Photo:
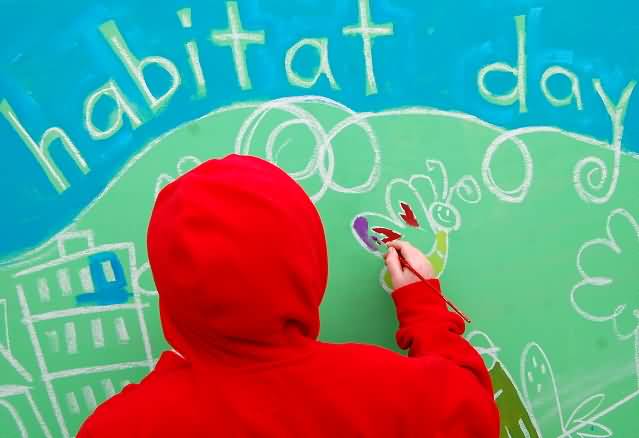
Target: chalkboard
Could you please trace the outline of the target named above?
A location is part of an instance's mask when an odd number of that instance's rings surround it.
[[[4,437],[71,437],[95,406],[147,374],[166,346],[159,322],[157,296],[147,261],[144,231],[158,190],[203,161],[233,153],[257,155],[277,163],[298,180],[319,208],[326,228],[330,258],[330,283],[321,310],[323,340],[367,342],[395,349],[396,322],[385,271],[372,239],[406,238],[427,253],[449,297],[473,319],[465,335],[489,366],[502,419],[501,437],[637,437],[639,398],[639,197],[639,131],[634,93],[639,66],[635,3],[547,0],[466,2],[377,0],[262,2],[257,0],[168,2],[75,0],[59,3],[34,0],[2,3],[0,65],[0,137],[3,141],[0,177],[3,199],[0,227],[0,434]]]

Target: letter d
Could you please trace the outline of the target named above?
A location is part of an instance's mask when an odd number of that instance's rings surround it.
[[[515,16],[516,29],[518,42],[517,45],[518,49],[517,64],[516,68],[504,62],[497,62],[484,67],[479,70],[477,79],[478,89],[483,98],[494,104],[504,106],[511,105],[519,100],[520,113],[527,112],[526,99],[526,53],[525,49],[526,35],[526,15]],[[510,73],[517,78],[517,83],[510,92],[502,95],[497,95],[491,92],[487,87],[485,83],[485,76],[491,72],[499,72]]]

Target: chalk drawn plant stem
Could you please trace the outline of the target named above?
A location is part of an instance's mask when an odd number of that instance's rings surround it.
[[[433,267],[436,277],[441,276],[445,269],[449,252],[449,234],[458,230],[461,225],[461,214],[452,202],[456,198],[471,205],[481,201],[481,191],[474,177],[466,174],[450,187],[446,168],[442,162],[437,160],[426,160],[426,174],[412,175],[409,179],[395,178],[388,183],[385,193],[385,202],[387,215],[373,212],[364,212],[356,216],[351,224],[355,240],[369,252],[381,258],[374,240],[382,240],[385,244],[415,232],[418,239],[425,237],[433,242],[427,250],[422,248]],[[388,271],[384,267],[380,273],[380,282],[383,288],[389,292],[393,289]],[[416,239],[411,239],[418,247],[421,243]]]
[[[592,437],[605,438],[613,435],[612,430],[597,421],[602,416],[600,408],[606,396],[602,393],[597,393],[586,398],[578,405],[566,419],[562,408],[555,376],[550,362],[546,354],[537,343],[531,342],[525,348],[521,356],[520,375],[524,396],[529,409],[536,417],[538,422],[543,422],[545,418],[538,414],[548,402],[554,404],[554,411],[546,415],[557,422],[563,438],[588,438]],[[580,431],[587,426],[589,431]]]

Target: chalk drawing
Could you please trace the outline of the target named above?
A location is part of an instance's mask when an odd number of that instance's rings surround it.
[[[548,357],[538,344],[531,342],[525,348],[521,355],[520,372],[521,383],[525,399],[530,411],[544,410],[548,412],[543,419],[538,417],[538,421],[556,421],[561,431],[557,438],[567,438],[608,437],[613,435],[613,431],[607,426],[600,422],[601,418],[639,395],[639,391],[634,392],[605,408],[601,408],[606,396],[602,393],[594,394],[586,398],[566,417],[563,410],[555,376]],[[548,403],[552,404],[549,411]]]
[[[21,438],[27,438],[30,436],[42,436],[46,438],[51,438],[52,435],[44,420],[40,411],[32,397],[30,387],[19,385],[0,385],[0,408],[6,409],[13,420]],[[39,429],[29,430],[27,425],[32,424],[38,425]],[[23,418],[27,414],[29,418]],[[15,407],[20,405],[20,409]],[[22,412],[21,416],[18,411]]]
[[[0,406],[6,409],[9,413],[13,419],[18,429],[21,438],[28,438],[28,434],[25,426],[18,412],[11,404],[4,400],[0,399]]]
[[[577,254],[577,269],[582,279],[572,288],[570,295],[572,305],[578,314],[589,321],[598,322],[611,322],[613,331],[617,338],[621,340],[634,339],[635,357],[635,364],[638,386],[639,384],[639,302],[636,295],[636,283],[630,275],[604,275],[588,272],[584,264],[584,258],[592,254],[604,254],[617,260],[624,257],[635,262],[639,253],[639,224],[632,214],[622,208],[611,211],[606,222],[606,237],[589,240],[581,246]],[[614,262],[612,266],[624,266],[619,262]],[[625,232],[622,238],[618,238],[616,234]]]
[[[293,117],[279,124],[269,133],[265,147],[265,154],[267,160],[277,163],[277,155],[291,143],[290,138],[283,141],[279,138],[292,126],[301,126],[307,128],[314,140],[314,148],[309,160],[303,169],[295,171],[286,170],[296,180],[301,181],[317,175],[322,181],[321,189],[309,195],[314,202],[319,201],[329,189],[338,193],[359,194],[372,190],[379,178],[381,156],[378,141],[368,122],[348,108],[332,100],[316,96],[303,96],[298,97],[278,99],[258,106],[242,125],[236,138],[235,147],[235,152],[241,154],[249,154],[254,144],[254,136],[260,124],[270,112],[284,113]],[[337,136],[352,125],[361,129],[368,138],[373,160],[369,175],[364,182],[353,187],[346,187],[341,185],[334,180],[335,163],[335,156],[332,143]],[[344,112],[345,118],[329,129],[323,126],[317,118],[309,111],[301,106],[304,104],[321,104]]]
[[[576,164],[573,174],[573,180],[577,193],[584,201],[592,203],[606,203],[614,193],[620,173],[621,147],[621,137],[623,130],[622,119],[630,92],[628,91],[619,105],[623,105],[622,109],[615,113],[610,109],[613,118],[614,142],[610,145],[576,134],[565,133],[561,129],[553,127],[528,127],[511,130],[499,135],[488,147],[481,167],[483,180],[488,189],[501,200],[507,202],[518,203],[523,201],[527,195],[533,180],[533,160],[527,145],[519,137],[526,134],[543,133],[561,133],[577,140],[602,147],[613,152],[613,170],[609,188],[604,196],[592,195],[591,190],[601,190],[608,177],[607,166],[601,158],[594,156],[590,156],[581,160]],[[512,142],[521,154],[524,177],[518,186],[513,189],[504,189],[499,186],[494,179],[492,171],[492,161],[497,151],[508,142]],[[585,177],[587,188],[582,182]],[[595,166],[588,170],[587,166]]]
[[[78,215],[73,223],[62,229],[61,233],[73,231],[74,223],[79,222],[120,180],[124,176],[147,154],[168,137],[176,132],[225,113],[240,110],[251,109],[255,110],[246,120],[238,132],[235,147],[237,153],[248,154],[251,148],[250,138],[254,132],[250,135],[246,132],[253,127],[256,118],[273,107],[278,107],[295,104],[314,103],[323,104],[343,110],[350,116],[332,129],[334,130],[339,127],[339,131],[354,124],[361,127],[370,135],[371,147],[375,160],[371,173],[364,187],[351,188],[345,193],[364,193],[373,189],[379,177],[381,158],[378,141],[367,121],[371,119],[410,115],[415,116],[435,116],[455,120],[461,120],[491,130],[497,135],[504,133],[503,129],[469,114],[422,107],[408,107],[400,109],[392,109],[374,113],[356,113],[342,104],[326,97],[313,95],[306,95],[273,100],[266,103],[239,103],[215,109],[209,113],[169,130],[149,143],[139,152],[132,157],[96,198],[91,201]],[[613,150],[610,144],[587,136],[566,131],[550,126],[541,126],[509,131],[513,135],[552,132],[597,147],[604,151]],[[24,252],[17,256],[1,261],[0,266],[10,265],[14,267],[32,263],[38,259],[45,259],[51,256],[50,244],[58,241],[54,236],[35,248]],[[320,166],[313,157],[307,167]],[[314,200],[322,199],[315,194]],[[492,187],[497,191],[501,191],[499,187]],[[327,175],[324,169],[320,175]],[[328,190],[323,189],[321,196]],[[523,155],[530,155],[527,150]],[[630,156],[636,155],[621,152]]]
[[[77,335],[74,321],[69,321],[64,323],[64,327],[66,348],[68,354],[75,354],[78,352],[77,345]]]
[[[525,405],[523,396],[517,387],[514,380],[503,363],[499,359],[498,354],[500,350],[486,333],[475,329],[465,336],[468,341],[482,357],[489,371],[493,386],[494,398],[500,413],[500,421],[501,437],[506,436],[512,438],[538,438],[542,435],[534,417]]]
[[[606,237],[593,239],[583,244],[577,252],[577,269],[582,279],[571,289],[571,302],[575,310],[583,317],[591,321],[599,322],[612,321],[615,334],[618,338],[624,340],[635,336],[639,327],[639,302],[634,303],[630,306],[623,301],[631,298],[627,291],[634,291],[636,284],[629,278],[615,278],[587,273],[585,268],[583,258],[593,251],[604,249],[612,257],[628,257],[635,261],[639,250],[639,223],[626,209],[615,209],[609,214],[606,224]],[[580,304],[581,300],[594,293],[601,298],[601,307],[592,309]],[[615,231],[625,231],[624,227],[631,232],[622,240],[616,238]],[[625,329],[620,319],[624,317],[628,317],[630,325],[626,324]],[[628,280],[628,284],[623,283]]]
[[[554,132],[600,148],[603,154],[614,152],[612,145],[550,127],[523,128],[506,132],[471,115],[425,108],[406,108],[375,113],[357,113],[331,99],[315,96],[303,96],[262,103],[237,104],[217,110],[168,132],[150,143],[125,166],[98,197],[87,206],[74,222],[43,245],[10,261],[13,267],[25,266],[13,279],[24,324],[36,355],[37,375],[32,376],[25,370],[24,379],[41,379],[63,436],[69,436],[69,423],[85,416],[90,408],[110,396],[134,378],[125,372],[136,369],[149,370],[154,362],[151,352],[140,295],[155,295],[157,291],[141,288],[140,279],[150,269],[147,261],[138,260],[133,243],[96,244],[92,231],[75,229],[86,213],[102,199],[135,164],[172,132],[228,111],[241,110],[250,113],[241,125],[235,140],[235,150],[245,154],[265,151],[266,158],[277,163],[283,152],[297,144],[291,137],[289,128],[305,128],[314,140],[314,147],[303,166],[290,173],[299,181],[314,177],[321,181],[321,188],[310,194],[318,203],[328,191],[346,194],[361,194],[373,190],[379,181],[381,166],[381,154],[378,139],[370,123],[372,119],[405,115],[420,115],[456,119],[482,126],[496,134],[486,151],[484,164],[480,169],[486,189],[504,202],[524,202],[533,182],[533,155],[520,136],[543,132]],[[371,237],[371,228],[384,227],[405,235],[423,235],[425,242],[435,240],[430,256],[440,264],[440,275],[445,268],[448,252],[448,236],[462,227],[460,203],[470,204],[482,201],[482,192],[475,178],[466,174],[450,185],[445,165],[437,160],[428,160],[422,178],[394,179],[389,211],[356,216],[366,219],[366,236]],[[97,285],[89,265],[91,255],[114,253],[121,264],[130,298],[126,301],[115,303],[86,302],[87,306],[77,306],[75,300],[79,295],[95,293]],[[335,140],[349,128],[364,133],[372,163],[363,179],[355,184],[343,185],[335,171]],[[578,436],[592,424],[598,424],[600,418],[637,396],[636,391],[604,408],[597,394],[584,401],[566,419],[562,436]],[[55,357],[67,356],[70,342],[65,329],[67,322],[74,322],[76,358],[83,356],[82,349],[89,348],[106,352],[125,344],[132,355],[117,363],[76,363],[72,369],[60,368]],[[514,189],[503,189],[493,178],[493,160],[501,148],[514,145],[520,154],[523,176]],[[162,187],[201,161],[190,155],[180,158],[175,169],[162,174],[150,183],[150,192],[156,194]],[[499,349],[481,335],[473,334],[477,350],[493,360],[491,370],[503,369],[503,375],[510,376],[498,359]],[[330,124],[313,115],[314,104],[342,112],[343,116]],[[276,119],[286,119],[269,130],[264,143],[258,136],[261,125],[271,113],[277,113]],[[98,261],[105,282],[122,279],[116,264],[106,266]],[[517,420],[508,428],[511,436],[536,436],[529,427]],[[28,412],[9,400],[25,426],[29,428]],[[495,392],[495,399],[502,400],[518,388],[499,387]],[[78,380],[73,390],[57,383],[92,376],[92,384]],[[68,251],[70,239],[86,242],[86,248],[76,252]],[[369,252],[375,251],[362,237],[363,233],[353,229],[356,239]],[[78,338],[85,333],[89,342],[80,342]],[[597,404],[591,416],[588,411]],[[40,437],[42,432],[29,434]],[[485,345],[478,348],[482,338]]]
[[[71,413],[76,415],[80,413],[80,406],[78,402],[77,398],[74,392],[71,392],[66,394],[66,396],[67,406]]]
[[[13,277],[24,324],[30,337],[40,374],[62,436],[66,438],[70,436],[68,421],[63,412],[63,407],[60,400],[66,400],[66,410],[73,412],[80,410],[80,402],[75,394],[70,395],[66,389],[71,379],[76,379],[81,386],[83,405],[89,413],[101,401],[114,394],[110,386],[98,383],[106,378],[112,378],[115,372],[134,369],[152,370],[154,363],[140,296],[133,290],[131,303],[105,303],[98,300],[84,300],[95,305],[77,307],[76,302],[77,297],[91,295],[78,286],[82,283],[81,274],[94,255],[107,254],[98,260],[100,267],[105,260],[112,264],[116,260],[126,263],[127,271],[116,268],[104,274],[104,279],[95,282],[113,280],[121,286],[125,276],[133,272],[136,265],[135,249],[132,243],[125,243],[97,245],[91,231],[76,232],[61,233],[55,237],[58,257],[17,272]],[[92,349],[118,349],[117,344],[130,344],[132,324],[135,324],[135,336],[140,342],[139,348],[120,350],[118,357],[122,358],[125,351],[128,359],[114,363],[98,363],[91,354],[78,355],[76,360],[62,363],[72,364],[74,368],[64,368],[57,357],[61,354],[79,354],[81,346],[77,340],[78,333],[91,332],[93,340]],[[66,272],[64,283],[49,282],[49,300],[43,309],[37,287],[41,278],[55,278],[59,272]],[[56,332],[64,332],[65,349],[50,349],[44,340],[51,337],[53,321],[59,324]],[[104,331],[106,324],[117,338],[117,342],[106,345]],[[71,243],[76,248],[79,241],[85,249],[70,253],[67,248]],[[97,379],[95,388],[86,382],[85,376],[93,376]],[[63,291],[63,286],[71,291],[70,295]]]
[[[107,397],[111,397],[116,394],[116,391],[113,383],[111,379],[110,378],[106,378],[101,381],[102,386]]]
[[[614,104],[604,90],[599,79],[595,79],[592,84],[599,95],[611,119],[612,125],[612,140],[610,144],[613,154],[612,174],[610,178],[609,187],[604,194],[593,194],[592,191],[600,192],[608,178],[608,167],[600,157],[590,156],[581,160],[575,165],[573,178],[578,195],[585,201],[600,204],[608,202],[614,193],[616,188],[620,172],[621,149],[624,126],[624,120],[631,95],[637,82],[631,81],[623,91],[618,103]],[[582,182],[585,173],[586,185]]]
[[[491,369],[499,360],[498,355],[501,349],[495,345],[491,338],[484,332],[479,330],[471,330],[464,337],[482,357],[488,369]]]
[[[475,178],[469,175],[464,175],[450,187],[447,171],[443,163],[437,160],[425,160],[426,173],[414,175],[407,179],[396,178],[390,181],[386,188],[385,195],[386,214],[371,212],[362,212],[353,219],[351,226],[355,238],[365,250],[379,257],[383,256],[372,242],[376,235],[370,235],[369,231],[377,232],[377,238],[382,238],[384,242],[410,234],[415,230],[415,238],[408,239],[418,245],[426,233],[434,242],[426,255],[438,277],[444,272],[449,250],[449,234],[459,229],[461,225],[461,214],[452,201],[456,199],[467,204],[475,204],[481,201],[481,190]],[[385,266],[380,273],[380,282],[385,291],[392,292],[392,283]]]
[[[102,322],[101,318],[91,319],[91,329],[93,344],[96,349],[104,347],[104,334]]]
[[[75,299],[78,304],[83,304],[92,303],[98,305],[103,305],[118,304],[127,302],[132,295],[127,290],[128,285],[124,270],[116,253],[109,251],[105,251],[88,256],[91,284],[94,286],[92,291],[76,295]],[[83,268],[80,272],[80,277],[82,281],[82,274],[86,268]]]
[[[482,176],[485,184],[490,191],[499,199],[506,202],[519,203],[523,201],[527,195],[531,185],[533,177],[533,161],[526,144],[517,136],[525,133],[538,132],[544,132],[544,130],[537,128],[523,128],[509,131],[508,131],[496,137],[487,149],[481,166]],[[521,155],[524,172],[524,176],[521,182],[516,188],[507,190],[502,188],[495,182],[492,172],[492,160],[497,151],[508,141],[514,143]]]
[[[19,375],[28,382],[34,381],[31,375],[12,353],[8,324],[9,322],[8,318],[7,299],[0,299],[0,354],[4,360],[6,360]]]

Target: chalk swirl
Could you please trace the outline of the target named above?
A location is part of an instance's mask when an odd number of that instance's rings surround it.
[[[451,188],[448,201],[450,203],[453,195],[457,195],[464,203],[475,204],[481,201],[481,190],[475,178],[469,175],[464,176]]]
[[[379,180],[380,172],[380,148],[376,137],[366,118],[366,114],[357,114],[344,105],[330,99],[318,96],[302,96],[279,99],[267,102],[255,108],[242,124],[235,141],[235,152],[239,154],[250,154],[257,144],[257,130],[265,128],[270,129],[265,142],[260,144],[264,149],[265,158],[276,164],[285,149],[310,141],[312,146],[308,159],[303,165],[296,169],[287,171],[296,181],[303,181],[318,175],[321,182],[319,189],[309,194],[314,203],[318,201],[330,190],[341,193],[354,194],[369,192]],[[335,172],[336,160],[334,147],[335,139],[351,126],[361,130],[366,136],[372,157],[372,164],[365,180],[354,185],[343,185],[335,180]],[[318,108],[322,106],[344,113],[343,118],[328,130],[308,108],[312,105]],[[271,129],[265,120],[270,115],[270,122],[277,121]],[[360,162],[353,162],[352,166],[359,166]],[[307,138],[300,138],[302,131]]]
[[[518,136],[530,132],[543,132],[539,129],[535,128],[521,128],[505,132],[495,138],[488,147],[481,165],[482,177],[487,188],[499,199],[505,202],[514,203],[519,203],[523,202],[527,195],[533,180],[533,160],[527,146]],[[520,184],[515,188],[510,190],[500,187],[493,177],[492,162],[494,156],[501,146],[509,143],[514,144],[520,154],[522,166],[524,170],[524,176]]]
[[[615,192],[620,172],[621,149],[618,147],[613,147],[613,154],[612,172],[609,176],[608,166],[601,158],[593,156],[586,157],[578,162],[575,166],[573,174],[573,180],[577,193],[584,201],[598,204],[602,204],[607,202]],[[594,193],[602,190],[608,181],[608,189],[603,195]]]

